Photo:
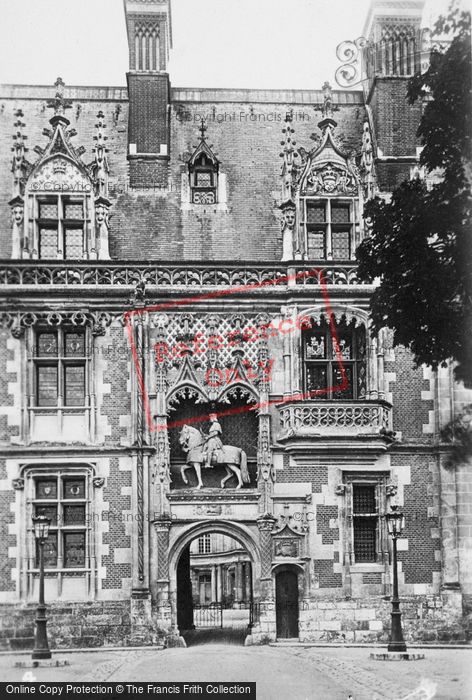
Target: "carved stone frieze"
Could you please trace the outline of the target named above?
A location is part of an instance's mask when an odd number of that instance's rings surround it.
[[[69,285],[130,287],[141,281],[151,287],[178,287],[182,288],[215,287],[228,288],[242,286],[251,290],[251,285],[277,284],[277,288],[284,288],[289,272],[287,265],[271,266],[220,267],[216,265],[210,269],[206,266],[172,267],[132,264],[95,264],[89,261],[81,264],[69,264],[65,261],[49,262],[34,261],[12,262],[4,263],[0,268],[0,285],[31,285],[36,286]],[[337,263],[329,263],[319,268],[327,284],[346,285],[357,285],[356,266]],[[319,275],[302,275],[307,267],[300,266],[290,270],[290,275],[293,276],[297,285],[319,285]]]
[[[52,327],[56,327],[66,324],[81,327],[88,325],[91,327],[93,335],[98,336],[105,335],[107,328],[111,323],[115,314],[104,312],[79,311],[75,312],[43,312],[36,311],[32,312],[2,312],[0,315],[0,322],[3,327],[9,328],[13,337],[18,338],[22,337],[26,329],[40,323],[44,323]]]

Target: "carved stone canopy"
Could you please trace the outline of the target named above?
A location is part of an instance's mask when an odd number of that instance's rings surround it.
[[[323,132],[323,137],[319,146],[309,154],[299,182],[299,194],[309,196],[324,196],[328,195],[349,196],[357,196],[359,188],[359,176],[356,166],[338,146],[334,137],[334,130],[337,122],[330,118],[325,118],[318,124]]]

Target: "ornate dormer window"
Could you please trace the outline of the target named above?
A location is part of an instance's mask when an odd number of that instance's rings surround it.
[[[206,127],[202,119],[200,130],[200,142],[192,155],[188,164],[191,194],[191,201],[193,204],[208,205],[212,205],[218,203],[218,184],[219,162],[211,149],[212,147],[207,144],[205,137]]]
[[[359,241],[359,203],[361,195],[360,180],[356,166],[337,144],[334,133],[337,123],[333,118],[332,93],[329,84],[325,83],[324,89],[323,119],[318,123],[322,133],[321,142],[309,153],[300,147],[295,153],[291,114],[287,115],[284,131],[282,181],[282,203],[283,259],[334,260],[352,260]],[[294,159],[301,155],[301,165],[295,164]]]
[[[103,115],[100,111],[97,118],[94,152],[94,161],[88,166],[80,160],[85,148],[75,148],[70,141],[76,130],[68,128],[70,123],[64,112],[72,106],[63,96],[64,83],[59,77],[56,83],[56,96],[47,106],[54,109],[54,115],[50,120],[51,129],[44,129],[43,133],[49,137],[49,143],[44,149],[37,146],[34,150],[40,157],[34,165],[25,160],[22,114],[17,113],[13,168],[14,180],[14,198],[10,201],[13,217],[13,234],[12,257],[35,258],[52,260],[108,259],[108,212],[110,203],[107,197],[108,177],[108,165],[106,155]]]
[[[300,178],[299,185],[300,235],[306,259],[314,260],[349,260],[354,257],[354,253],[357,243],[356,229],[359,219],[359,179],[356,167],[340,149],[334,137],[336,122],[333,118],[332,95],[330,85],[326,83],[323,87],[324,93],[323,118],[319,123],[322,134],[321,144],[309,154]]]

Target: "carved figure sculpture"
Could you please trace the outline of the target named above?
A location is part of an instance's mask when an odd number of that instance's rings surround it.
[[[211,424],[205,445],[204,453],[206,457],[206,462],[205,467],[210,468],[213,461],[217,461],[218,454],[223,445],[220,436],[222,433],[222,429],[220,423],[219,424],[217,414],[210,414],[209,419]]]
[[[234,475],[238,481],[236,488],[241,488],[244,483],[249,483],[250,479],[247,467],[247,454],[241,449],[234,446],[222,445],[219,436],[219,432],[215,429],[213,436],[210,429],[210,440],[215,440],[213,448],[207,444],[208,436],[204,436],[199,430],[188,425],[183,425],[179,441],[183,451],[187,453],[186,464],[181,467],[181,475],[184,483],[188,484],[187,469],[194,468],[197,478],[197,489],[202,488],[203,484],[201,476],[202,465],[207,463],[207,455],[211,449],[218,451],[211,461],[210,467],[221,464],[225,466],[227,475],[221,480],[221,488],[224,488],[226,482]]]

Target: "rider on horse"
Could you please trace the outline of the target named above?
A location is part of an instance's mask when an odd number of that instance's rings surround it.
[[[220,423],[219,424],[217,414],[213,413],[209,415],[210,424],[211,423],[209,431],[205,441],[204,454],[206,462],[203,466],[210,469],[212,458],[216,456],[218,452],[223,446],[220,436],[222,433],[222,429]]]

